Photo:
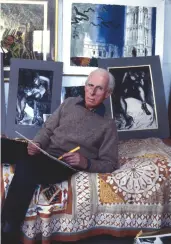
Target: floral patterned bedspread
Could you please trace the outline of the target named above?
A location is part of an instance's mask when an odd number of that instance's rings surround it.
[[[150,138],[149,139],[124,141],[119,143],[119,159],[121,164],[121,168],[110,174],[93,174],[80,172],[75,175],[69,180],[56,185],[38,186],[35,192],[24,222],[22,228],[25,244],[29,243],[34,244],[36,238],[41,239],[43,244],[50,244],[50,240],[60,240],[65,241],[78,240],[85,237],[101,234],[110,234],[114,236],[134,236],[141,230],[155,230],[165,227],[171,227],[171,147],[166,146],[160,139]],[[14,166],[7,165],[3,165],[3,184],[6,195],[14,173]]]

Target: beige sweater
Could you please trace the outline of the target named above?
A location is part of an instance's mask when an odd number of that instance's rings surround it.
[[[112,172],[119,167],[118,162],[118,139],[117,132],[114,120],[111,119],[105,116],[103,117],[86,109],[86,108],[79,104],[77,104],[81,101],[81,97],[71,98],[66,99],[54,113],[49,117],[44,126],[38,133],[35,137],[33,141],[40,143],[41,147],[49,153],[54,155],[59,156],[68,151],[80,145],[80,152],[82,155],[90,160],[91,166],[88,171],[91,172],[107,173]]]

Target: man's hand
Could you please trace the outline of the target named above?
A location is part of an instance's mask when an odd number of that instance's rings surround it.
[[[86,169],[88,165],[88,160],[78,152],[67,152],[69,153],[65,153],[62,157],[62,160],[69,164],[69,165],[73,167],[77,167],[82,169]]]
[[[31,143],[28,143],[27,150],[28,150],[28,154],[32,156],[36,154],[40,153],[40,150]],[[34,143],[39,147],[40,147],[40,144],[38,143]]]

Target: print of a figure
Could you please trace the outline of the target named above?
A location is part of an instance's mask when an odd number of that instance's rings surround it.
[[[116,121],[116,125],[118,130],[135,130],[152,129],[157,128],[156,112],[155,105],[155,96],[153,86],[153,82],[151,70],[150,66],[146,65],[144,66],[139,66],[112,67],[109,70],[114,77],[116,85],[114,91],[111,96],[111,108],[113,119],[114,117]]]
[[[21,122],[24,118],[26,114],[26,105],[27,105],[33,109],[33,115],[32,124],[41,126],[43,123],[43,115],[42,110],[46,109],[47,104],[42,102],[43,98],[47,103],[49,101],[51,96],[50,85],[50,79],[44,76],[41,76],[37,73],[31,84],[31,86],[27,86],[27,87],[20,86],[19,89],[17,100],[17,119],[16,117],[17,122]]]
[[[126,122],[125,128],[126,127],[130,128],[133,124],[134,121],[132,116],[128,115],[127,110],[127,105],[126,98],[131,97],[135,97],[135,98],[140,100],[142,104],[141,108],[144,110],[147,115],[151,115],[151,112],[148,110],[146,102],[144,86],[144,79],[145,73],[143,72],[136,72],[128,71],[130,72],[126,72],[123,78],[120,91],[121,91],[120,97],[120,101],[121,109],[123,116]]]

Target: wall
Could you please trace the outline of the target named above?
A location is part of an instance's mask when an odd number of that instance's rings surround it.
[[[165,93],[167,108],[168,106],[168,112],[170,127],[170,136],[171,134],[171,19],[170,15],[171,11],[171,0],[166,0],[165,9],[165,26],[164,45],[164,49],[163,66],[162,68],[163,72],[163,76]]]
[[[165,96],[167,107],[169,106],[169,102],[171,90],[171,19],[170,15],[171,11],[171,0],[165,0],[165,26],[164,45],[164,52],[162,69],[163,71],[163,78],[164,82]],[[73,84],[73,82],[75,86],[83,85],[87,77],[83,76],[64,76],[63,79],[63,86],[69,86]],[[62,25],[60,25],[58,30],[59,36],[58,34],[59,43],[62,43],[62,34],[61,36],[62,30]],[[8,96],[8,92],[9,84],[5,82],[5,93],[6,103],[7,105]],[[62,19],[62,14],[60,10],[59,13],[59,19]],[[169,115],[170,117],[170,122],[171,120],[171,111],[170,111]],[[59,0],[59,4],[61,4],[63,0]],[[169,109],[171,110],[171,104],[170,105]],[[59,49],[61,49],[61,46],[59,46]],[[59,57],[59,60],[61,60],[61,57]]]
[[[171,89],[171,15],[170,17],[171,9],[171,0],[166,0],[165,9],[165,26],[164,43],[164,49],[163,66],[163,75],[165,91],[166,101],[167,105],[169,104],[169,100]]]

